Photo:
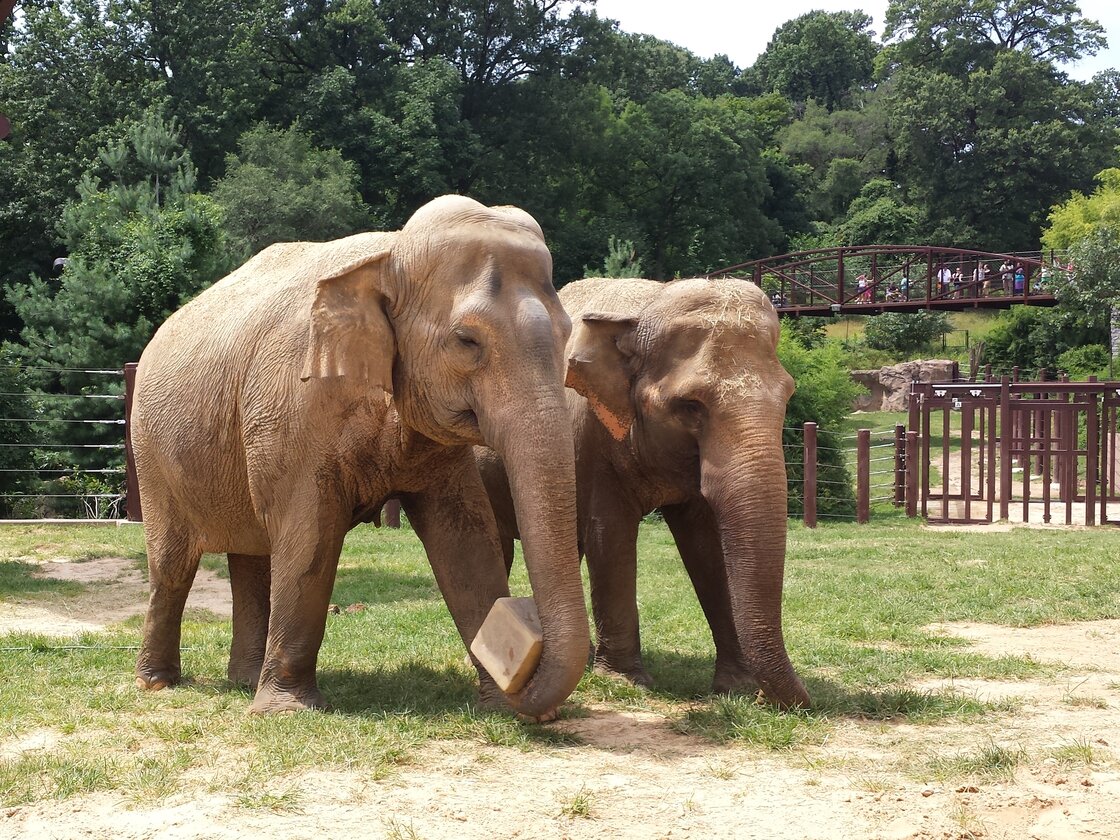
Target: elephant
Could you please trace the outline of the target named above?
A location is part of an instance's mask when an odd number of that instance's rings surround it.
[[[249,712],[260,713],[327,707],[316,680],[316,665],[344,535],[358,522],[375,520],[387,498],[398,498],[418,535],[460,636],[469,645],[496,599],[509,595],[497,527],[472,455],[472,445],[484,444],[501,453],[508,468],[544,640],[540,661],[528,683],[506,696],[478,663],[481,700],[538,720],[551,718],[586,670],[589,633],[575,533],[574,447],[565,404],[563,348],[572,328],[553,287],[551,258],[541,228],[527,212],[513,207],[487,207],[464,196],[442,196],[419,208],[399,231],[362,233],[329,242],[273,244],[178,310],[158,330],[138,361],[131,429],[149,559],[150,597],[135,674],[141,688],[159,689],[181,680],[180,643],[184,604],[203,551],[227,553],[234,606],[228,677],[256,688]]]
[[[716,650],[713,691],[761,690],[767,699],[782,708],[809,706],[810,698],[789,659],[782,634],[781,609],[787,529],[786,477],[781,429],[794,382],[775,355],[780,323],[771,302],[754,283],[735,279],[687,279],[664,283],[638,279],[585,279],[561,288],[560,298],[575,326],[567,346],[568,409],[575,439],[579,545],[588,567],[597,644],[592,653],[596,670],[621,675],[641,687],[653,684],[641,658],[636,588],[636,545],[640,520],[651,511],[660,511],[668,524],[712,632]],[[508,571],[519,523],[500,453],[477,447],[475,454],[498,520]]]

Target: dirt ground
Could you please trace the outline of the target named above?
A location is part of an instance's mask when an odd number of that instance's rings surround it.
[[[432,744],[385,779],[349,772],[318,772],[264,782],[264,791],[289,804],[277,811],[243,807],[229,794],[209,792],[203,779],[196,789],[145,806],[123,800],[119,794],[97,794],[0,810],[1,838],[345,838],[769,838],[1037,838],[1120,838],[1120,621],[1112,620],[1024,630],[974,624],[941,625],[935,630],[969,639],[987,655],[1024,654],[1066,665],[1055,682],[936,681],[913,686],[927,691],[946,688],[983,698],[1016,697],[1023,703],[1017,711],[975,724],[911,725],[841,719],[824,743],[781,754],[718,744],[672,732],[661,715],[596,707],[588,717],[555,724],[579,736],[582,745],[521,751],[457,741]],[[0,632],[22,629],[66,635],[124,619],[144,603],[144,583],[126,560],[100,560],[79,564],[45,563],[44,575],[101,582],[88,596],[65,599],[68,607],[0,604]],[[956,779],[943,783],[914,773],[930,760],[972,754],[995,745],[1023,756],[1010,780]],[[202,571],[190,605],[229,614],[228,584]],[[43,730],[0,744],[0,760],[50,750],[63,736]],[[1069,747],[1091,750],[1093,763],[1065,763],[1054,751]]]

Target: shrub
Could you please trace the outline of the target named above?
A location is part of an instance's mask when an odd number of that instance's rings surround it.
[[[898,354],[906,354],[923,349],[931,345],[934,340],[950,329],[947,317],[943,312],[921,311],[913,313],[884,313],[869,319],[864,329],[864,340],[869,347]]]
[[[1092,344],[1067,350],[1059,355],[1057,361],[1058,369],[1069,374],[1071,379],[1082,380],[1091,375],[1106,377],[1110,359],[1108,348],[1103,345]]]
[[[1108,341],[1107,327],[1087,324],[1078,314],[1059,308],[1048,309],[1039,307],[1015,306],[1003,314],[985,339],[984,360],[998,370],[1007,371],[1016,366],[1023,368],[1025,377],[1032,377],[1039,368],[1045,368],[1052,373],[1060,366],[1059,357],[1066,351],[1092,344],[1104,344]]]
[[[787,467],[787,489],[790,515],[800,515],[803,511],[802,484],[803,423],[810,422],[818,423],[818,481],[817,509],[819,514],[833,516],[854,516],[855,503],[851,477],[841,451],[841,425],[860,389],[851,379],[840,349],[834,344],[827,344],[819,348],[809,349],[789,333],[784,333],[778,348],[779,358],[796,383],[796,390],[787,407],[783,436]]]

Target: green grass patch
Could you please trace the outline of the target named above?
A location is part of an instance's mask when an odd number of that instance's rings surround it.
[[[981,746],[975,750],[961,753],[952,756],[935,758],[926,764],[926,771],[930,777],[942,781],[947,781],[965,778],[976,778],[990,781],[1001,780],[1008,780],[1014,777],[1016,768],[1027,759],[1026,752],[1019,748],[1000,745],[993,741]]]
[[[285,780],[311,767],[350,770],[375,779],[390,776],[428,742],[445,738],[530,751],[564,749],[580,742],[561,727],[524,725],[510,715],[478,709],[475,677],[414,533],[360,526],[346,540],[332,601],[341,605],[364,604],[366,609],[329,616],[319,662],[319,683],[334,711],[260,718],[246,715],[251,695],[225,681],[231,625],[207,612],[188,612],[183,629],[183,685],[153,694],[137,690],[131,677],[142,625],[134,619],[66,641],[30,634],[0,635],[0,744],[9,746],[42,729],[58,735],[47,752],[11,753],[0,762],[0,802],[7,805],[109,789],[140,801],[167,796],[201,780],[234,794],[243,808],[284,811],[301,807],[293,787],[259,785],[262,778]],[[765,751],[796,752],[822,742],[841,718],[932,725],[1016,713],[1014,702],[984,702],[958,693],[914,688],[923,681],[969,678],[1008,680],[1059,678],[1061,668],[1022,657],[986,657],[961,640],[933,634],[930,624],[963,620],[1019,626],[1120,616],[1120,583],[1115,574],[1115,536],[1110,530],[977,532],[932,532],[895,517],[864,526],[790,527],[783,628],[792,659],[814,699],[813,711],[784,714],[745,696],[711,696],[714,645],[669,531],[662,522],[648,521],[640,529],[638,594],[646,665],[657,685],[649,692],[598,674],[586,673],[563,713],[568,719],[587,715],[589,705],[656,711],[681,732],[721,742],[733,740]],[[29,560],[78,554],[143,558],[139,529],[88,529],[9,526],[0,532],[0,598],[66,590],[67,583],[31,578]],[[925,768],[943,774],[991,774],[1014,764],[994,747]],[[518,560],[510,586],[516,595],[530,592],[523,564]],[[220,556],[206,563],[224,567]]]

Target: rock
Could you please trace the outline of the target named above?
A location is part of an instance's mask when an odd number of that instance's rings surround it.
[[[885,367],[877,370],[853,370],[850,375],[854,381],[867,389],[867,393],[856,398],[854,409],[866,411],[902,411],[908,409],[911,382],[947,382],[951,380],[953,364],[951,360],[918,360]]]

